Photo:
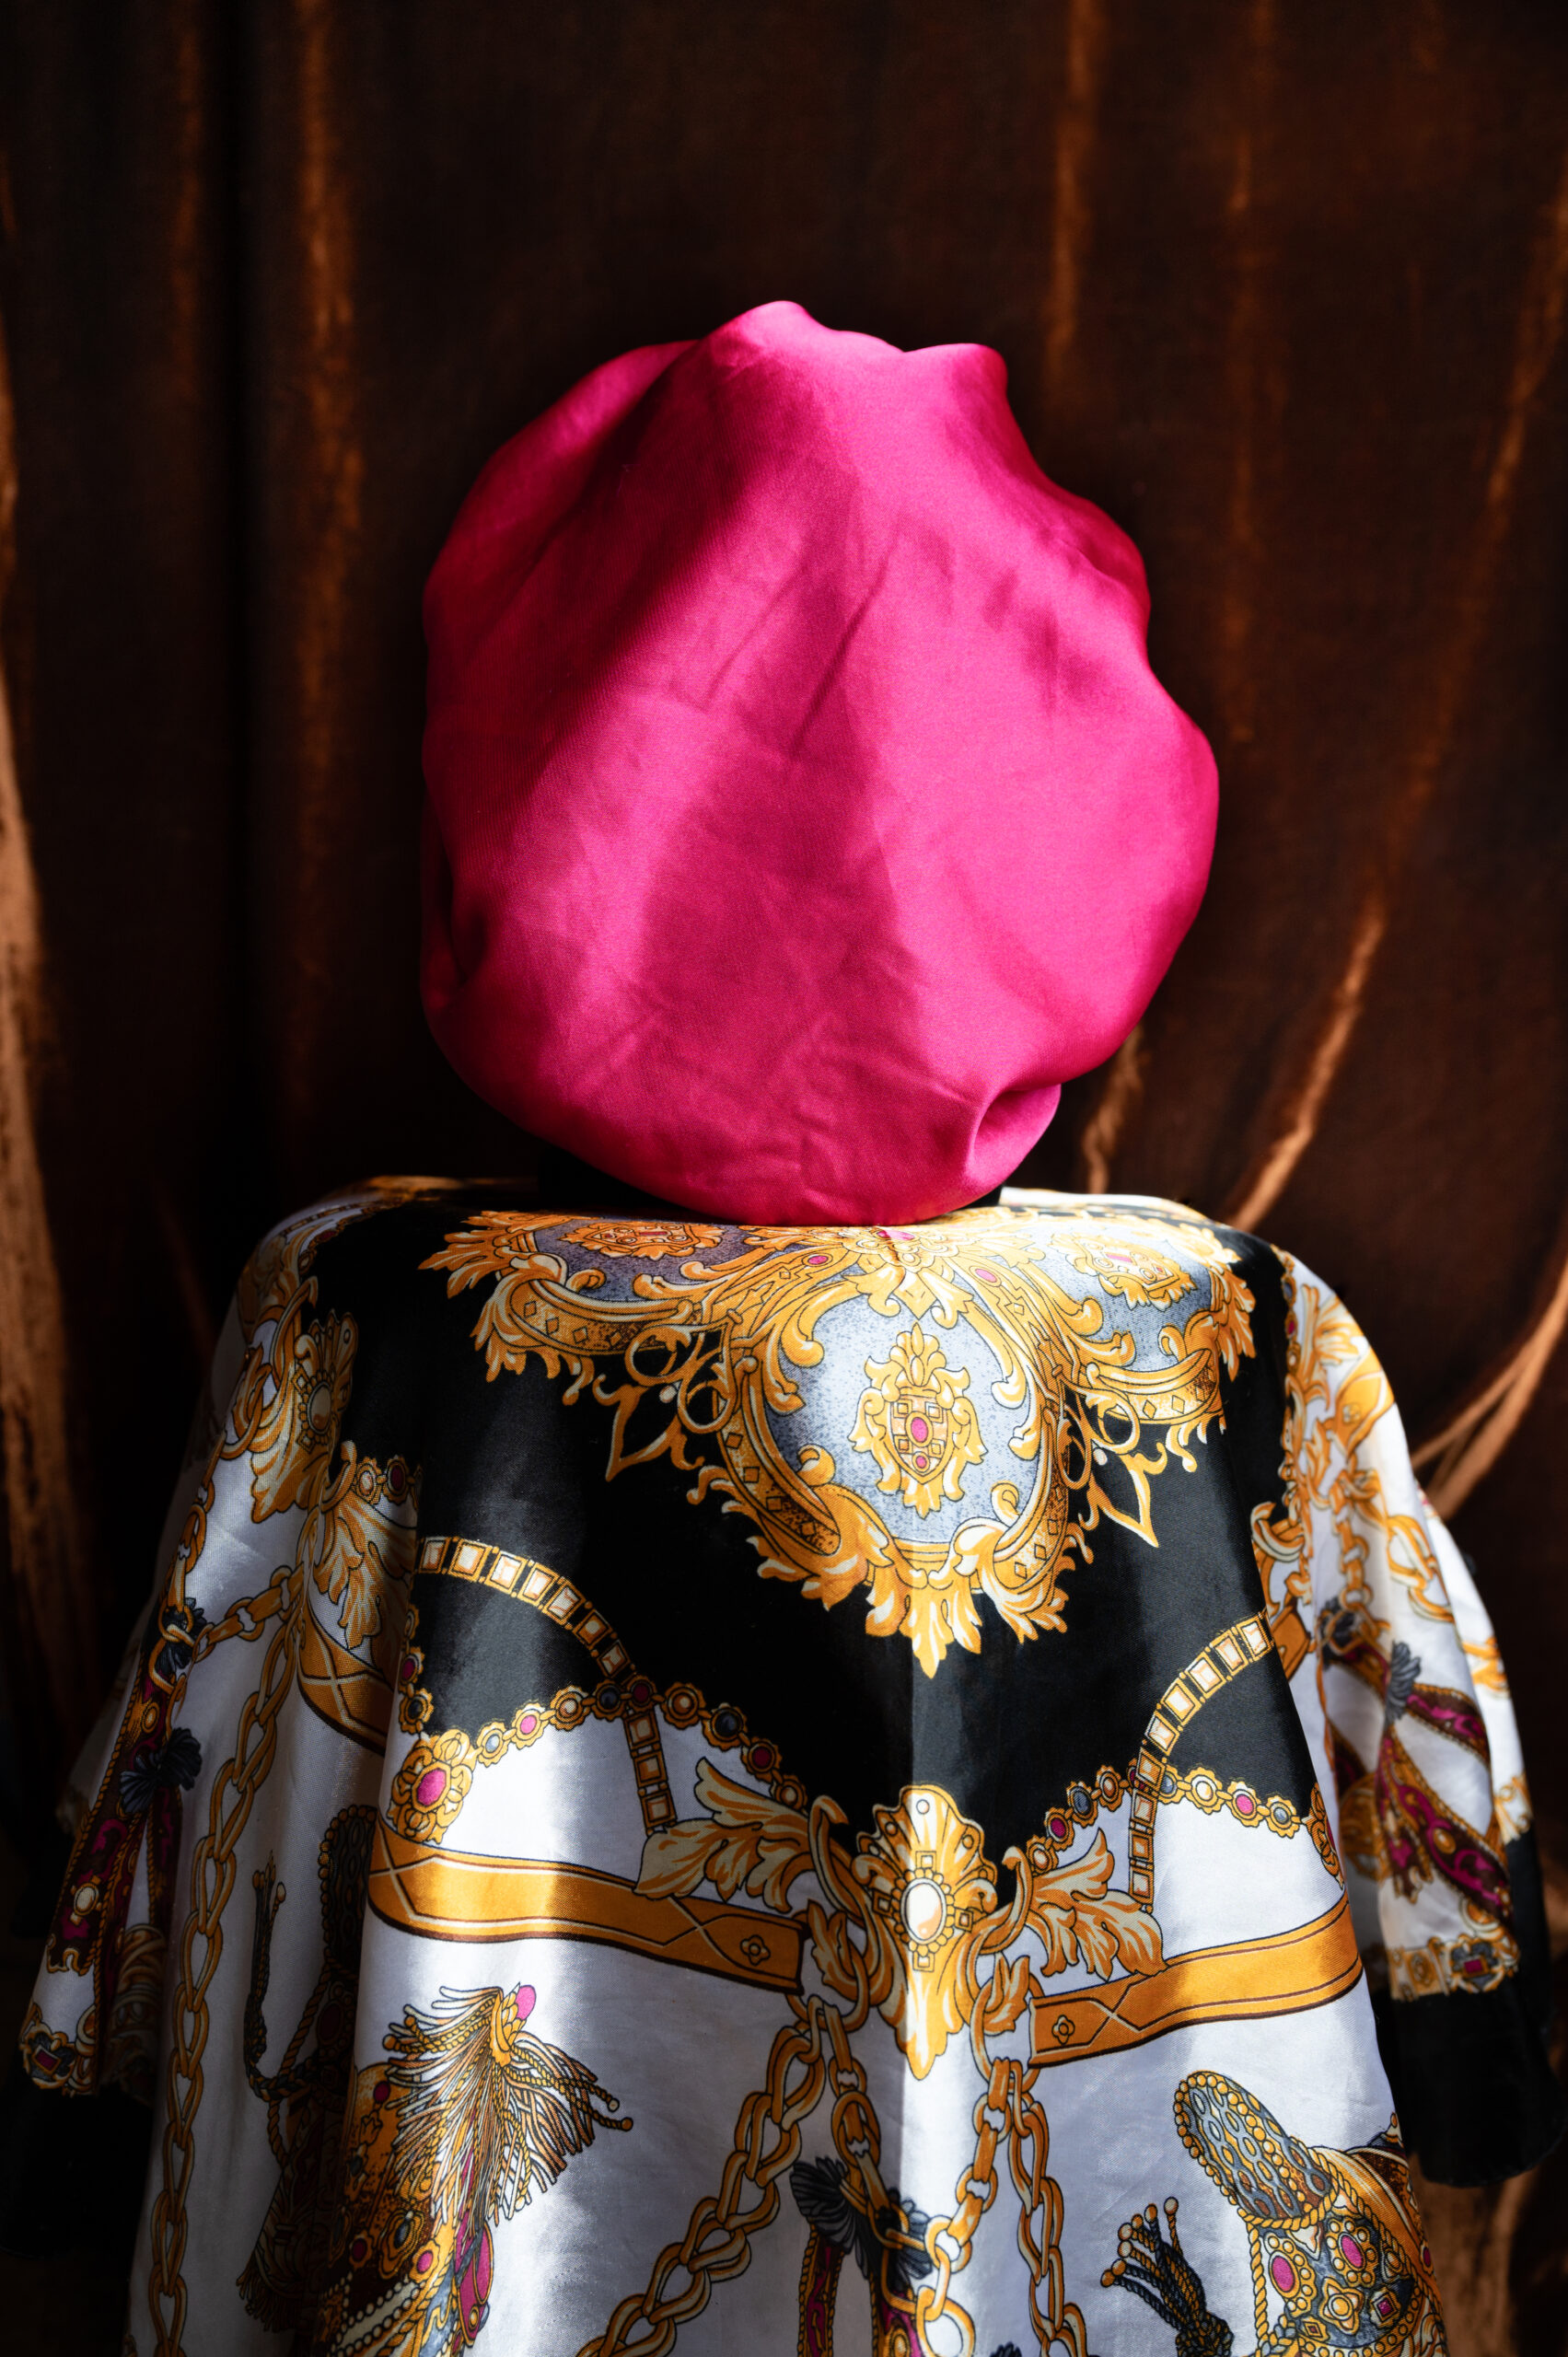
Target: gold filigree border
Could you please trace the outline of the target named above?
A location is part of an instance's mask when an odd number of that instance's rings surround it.
[[[607,1479],[661,1457],[694,1475],[692,1503],[716,1492],[754,1524],[762,1575],[789,1581],[828,1608],[864,1586],[871,1634],[906,1636],[929,1676],[953,1643],[979,1650],[982,1595],[1019,1640],[1063,1628],[1062,1577],[1070,1552],[1091,1561],[1090,1536],[1103,1518],[1156,1545],[1151,1485],[1173,1460],[1195,1470],[1192,1444],[1224,1418],[1220,1380],[1252,1352],[1252,1295],[1234,1270],[1237,1256],[1202,1226],[1139,1216],[1055,1221],[1043,1237],[1031,1213],[977,1213],[917,1229],[745,1229],[735,1256],[712,1265],[691,1257],[675,1275],[637,1273],[629,1298],[604,1298],[605,1270],[573,1266],[551,1245],[573,1216],[480,1212],[422,1265],[446,1273],[449,1294],[488,1286],[473,1333],[492,1380],[537,1358],[569,1404],[587,1393],[612,1412]],[[842,1480],[819,1434],[789,1457],[775,1426],[805,1404],[796,1376],[823,1363],[822,1320],[849,1300],[865,1300],[878,1316],[972,1329],[997,1366],[993,1397],[1019,1414],[1008,1447],[1033,1479],[993,1482],[989,1503],[944,1540],[901,1537],[860,1490]],[[1117,1298],[1150,1305],[1208,1291],[1184,1321],[1159,1329],[1167,1364],[1139,1370],[1132,1329],[1114,1327],[1106,1298],[1075,1298],[1043,1265],[1054,1246]],[[889,1459],[898,1461],[875,1416],[845,1442]],[[947,1450],[973,1446],[955,1390]],[[662,1422],[634,1440],[632,1419],[651,1401],[666,1411]],[[1126,1487],[1120,1499],[1103,1473],[1114,1463]],[[915,1504],[929,1504],[912,1457]]]

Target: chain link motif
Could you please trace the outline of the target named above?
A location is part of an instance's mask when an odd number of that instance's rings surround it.
[[[1047,2174],[1049,2131],[1046,2116],[1031,2093],[1039,2071],[1024,2072],[1016,2061],[1006,2066],[1012,2074],[1009,2094],[1013,2131],[1009,2151],[1010,2168],[1019,2200],[1018,2245],[1030,2271],[1030,2322],[1042,2351],[1058,2344],[1072,2351],[1072,2357],[1086,2357],[1086,2331],[1081,2311],[1065,2298],[1064,2271],[1060,2245],[1063,2204],[1060,2185]],[[1027,2168],[1023,2157],[1027,2147],[1032,2154]],[[1038,2234],[1031,2223],[1039,2216]]]
[[[811,1810],[811,1848],[824,1890],[850,1902],[842,1939],[831,1939],[833,1985],[847,2011],[817,1995],[790,1999],[791,2016],[772,2039],[764,2084],[743,2100],[717,2191],[698,2201],[683,2236],[660,2251],[644,2290],[625,2297],[578,2357],[668,2357],[680,2326],[704,2309],[715,2286],[748,2269],[753,2237],[775,2222],[783,2201],[779,2180],[800,2155],[803,2123],[830,2094],[832,2144],[863,2186],[874,2216],[887,2208],[878,2118],[850,2042],[871,2014],[870,1963],[846,1930],[865,1899],[829,1853],[830,1804]],[[157,2357],[182,2357],[188,2297],[182,2271],[189,2236],[187,2208],[210,2022],[208,1995],[222,1953],[222,1919],[237,1878],[236,1854],[256,1796],[274,1763],[278,1716],[296,1679],[306,1587],[299,1570],[282,1569],[260,1596],[243,1601],[196,1638],[194,1660],[231,1637],[269,1638],[259,1682],[239,1711],[234,1751],[211,1787],[207,1827],[192,1857],[191,1908],[181,1933],[168,2070],[161,2185],[152,2210],[149,2298]],[[1064,2297],[1061,2190],[1047,2173],[1049,2126],[1033,2093],[1036,2074],[1016,2061],[988,2056],[981,2008],[970,2024],[982,2085],[973,2109],[974,2154],[957,2183],[951,2213],[932,2220],[924,2234],[934,2275],[919,2289],[914,2321],[923,2340],[943,2321],[958,2335],[958,2357],[973,2357],[975,2326],[953,2293],[982,2219],[997,2199],[1002,2148],[1018,2203],[1017,2244],[1030,2273],[1030,2324],[1040,2349],[1059,2357],[1086,2357],[1082,2316]],[[217,1460],[252,1451],[269,1397],[280,1397],[291,1376],[289,1353],[303,1314],[315,1299],[315,1280],[307,1278],[287,1294],[266,1351],[252,1343],[238,1382],[229,1434],[218,1447],[200,1506],[203,1523]]]
[[[636,2357],[668,2357],[679,2326],[705,2307],[714,2284],[742,2272],[750,2261],[749,2238],[773,2222],[781,2204],[777,2180],[799,2154],[802,2121],[816,2107],[830,2076],[825,2045],[832,2049],[834,2074],[843,2075],[839,2042],[843,2037],[843,2018],[816,1997],[805,2002],[791,2000],[795,2018],[776,2034],[770,2056],[766,2085],[745,2098],[717,2194],[699,2201],[683,2239],[667,2246],[656,2261],[645,2293],[630,2295],[616,2307],[602,2336],[584,2346],[578,2357],[617,2357],[634,2344]],[[844,2086],[865,2102],[863,2073],[848,2060],[859,2087]],[[743,2208],[749,2189],[756,2199]]]
[[[200,1664],[220,1644],[236,1636],[246,1642],[254,1642],[265,1632],[267,1622],[287,1608],[293,1587],[294,1567],[285,1565],[277,1571],[265,1591],[240,1600],[221,1620],[206,1624],[197,1636],[192,1656],[192,1667]]]
[[[792,2003],[795,2018],[774,2037],[765,2086],[745,2098],[717,2194],[698,2202],[684,2237],[660,2252],[644,2293],[631,2294],[616,2307],[603,2334],[584,2345],[577,2357],[668,2357],[680,2325],[705,2308],[714,2284],[746,2270],[751,2238],[772,2223],[781,2206],[777,2180],[799,2154],[802,2125],[828,2089],[833,2094],[832,2138],[839,2154],[863,2178],[874,2213],[888,2204],[880,2172],[880,2127],[863,2071],[848,2043],[868,2008],[850,2017],[816,1996]],[[1047,2174],[1050,2129],[1032,2090],[1039,2073],[998,2057],[974,2106],[975,2150],[957,2186],[953,2212],[932,2219],[924,2237],[935,2275],[918,2291],[915,2321],[923,2342],[933,2326],[947,2318],[960,2335],[956,2357],[974,2357],[974,2322],[951,2293],[952,2279],[969,2264],[974,2235],[998,2192],[997,2158],[1005,2143],[1019,2209],[1016,2241],[1030,2273],[1030,2323],[1040,2349],[1087,2357],[1081,2311],[1066,2299],[1060,2240],[1063,2207],[1059,2185]],[[749,2188],[757,2198],[742,2207]]]
[[[1005,2057],[990,2061],[988,2083],[974,2105],[975,2149],[972,2160],[957,2183],[953,2212],[931,2220],[924,2241],[935,2272],[917,2294],[916,2320],[923,2340],[939,2320],[949,2318],[960,2335],[957,2357],[972,2357],[975,2328],[968,2314],[950,2295],[951,2281],[969,2262],[974,2234],[997,2195],[997,2155],[1005,2143],[1012,2182],[1019,2201],[1017,2244],[1030,2274],[1030,2324],[1040,2349],[1071,2351],[1071,2357],[1087,2357],[1084,2321],[1076,2305],[1067,2301],[1060,2242],[1063,2206],[1059,2185],[1048,2175],[1049,2131],[1045,2114],[1032,2094],[1039,2073]]]
[[[207,1830],[196,1846],[192,1865],[192,1902],[180,1943],[180,1982],[175,2001],[167,2081],[167,2117],[163,2142],[163,2181],[152,2211],[148,2300],[156,2332],[155,2357],[182,2357],[187,2296],[182,2270],[188,2235],[185,2203],[194,2160],[194,2122],[203,2094],[203,2058],[210,2028],[207,1992],[222,1953],[221,1918],[236,1880],[235,1852],[255,1796],[273,1763],[277,1716],[292,1687],[299,1632],[299,1587],[296,1585],[268,1647],[257,1689],[246,1699],[238,1722],[235,1752],[213,1782]]]
[[[194,2124],[203,2094],[203,2057],[210,2029],[207,1992],[222,1955],[222,1917],[236,1879],[235,1853],[258,1791],[270,1771],[276,1748],[278,1714],[294,1686],[302,1628],[306,1583],[299,1568],[284,1566],[261,1594],[239,1603],[197,1639],[195,1660],[234,1634],[253,1642],[275,1620],[258,1685],[240,1709],[233,1755],[213,1782],[207,1827],[192,1857],[192,1901],[180,1943],[180,1980],[174,2002],[160,2189],[153,2206],[148,2300],[156,2332],[155,2357],[182,2357],[187,2296],[182,2270],[188,2237],[186,2201],[194,2163]],[[241,1277],[241,1306],[250,1284],[249,1343],[233,1394],[227,1428],[214,1450],[205,1488],[198,1501],[203,1537],[218,1462],[252,1457],[269,1407],[287,1395],[303,1317],[317,1300],[317,1281],[302,1270],[321,1233],[306,1222],[273,1239],[271,1266],[264,1247]],[[318,1485],[323,1487],[344,1399],[339,1398],[330,1429],[311,1423],[289,1437],[287,1455],[273,1466],[272,1495],[255,1494],[251,1518],[261,1521],[284,1505],[312,1503],[281,1479],[285,1465],[297,1481],[302,1459],[319,1465]],[[180,1599],[200,1547],[177,1562],[173,1585]],[[252,1339],[270,1313],[273,1329],[265,1349]],[[264,1296],[261,1281],[286,1293],[280,1306]],[[353,1357],[352,1324],[346,1359]]]

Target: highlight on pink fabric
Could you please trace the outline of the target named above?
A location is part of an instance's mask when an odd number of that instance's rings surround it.
[[[465,504],[429,580],[423,997],[436,1039],[470,1086],[528,1131],[664,1199],[760,1225],[914,1222],[973,1201],[1012,1172],[1050,1120],[1063,1081],[1108,1057],[1139,1017],[1197,908],[1213,851],[1216,777],[1207,745],[1148,668],[1144,575],[1132,544],[1102,513],[1044,478],[1009,411],[1001,357],[973,344],[901,351],[773,302],[693,343],[640,349],[598,368],[496,454]]]

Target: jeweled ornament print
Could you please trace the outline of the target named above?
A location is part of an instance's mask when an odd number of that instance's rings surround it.
[[[351,2357],[436,2357],[525,2346],[571,2356],[870,2346],[884,2357],[1318,2349],[1409,2357],[1444,2346],[1434,2277],[1368,1993],[1397,2069],[1459,2040],[1528,2060],[1514,1887],[1528,1809],[1500,1662],[1465,1566],[1415,1485],[1382,1370],[1339,1302],[1298,1264],[1173,1205],[1051,1196],[916,1226],[776,1228],[547,1212],[493,1190],[410,1180],[342,1196],[283,1227],[252,1258],[219,1354],[208,1448],[118,1704],[23,2040],[39,2100],[92,2106],[116,2087],[151,2105],[154,2134],[125,2345],[145,2357],[298,2346]],[[1496,2134],[1494,2083],[1464,2091],[1456,2112],[1414,2115],[1439,2164]]]

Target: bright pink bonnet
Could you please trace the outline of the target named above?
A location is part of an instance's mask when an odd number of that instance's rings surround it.
[[[951,1211],[1005,1179],[1050,1121],[1063,1081],[1109,1056],[1142,1013],[1199,904],[1212,852],[1216,785],[1209,748],[1148,669],[1145,578],[1132,544],[1102,514],[1040,474],[1009,411],[999,355],[973,344],[901,351],[772,303],[693,343],[641,349],[598,368],[497,453],[466,502],[431,576],[423,996],[435,1036],[463,1078],[525,1129],[666,1200],[758,1224],[909,1222]]]

